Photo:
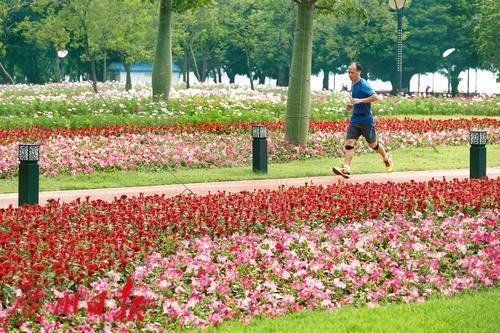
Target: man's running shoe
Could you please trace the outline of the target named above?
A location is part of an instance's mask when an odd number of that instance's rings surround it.
[[[392,172],[393,170],[393,165],[394,165],[392,160],[390,156],[391,155],[387,155],[387,160],[384,161],[384,162],[387,172]]]
[[[350,177],[350,173],[349,168],[344,167],[346,166],[344,166],[338,167],[333,167],[332,170],[334,174],[339,175],[345,178],[349,178]]]

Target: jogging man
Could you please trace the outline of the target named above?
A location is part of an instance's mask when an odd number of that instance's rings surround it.
[[[354,146],[359,137],[363,136],[373,150],[380,154],[388,172],[392,172],[393,168],[393,163],[390,157],[386,152],[383,146],[377,142],[373,116],[371,112],[371,103],[377,101],[378,97],[375,92],[361,76],[362,66],[357,62],[353,62],[348,68],[349,77],[352,82],[352,102],[346,106],[347,109],[352,110],[352,114],[346,136],[345,153],[345,159],[343,165],[339,168],[333,166],[333,172],[346,178],[350,177],[350,167],[354,152]]]

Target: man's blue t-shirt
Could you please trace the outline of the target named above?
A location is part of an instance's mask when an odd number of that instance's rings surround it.
[[[354,104],[352,110],[351,123],[368,124],[373,124],[373,117],[371,113],[371,103],[361,103],[359,104]],[[352,98],[367,98],[375,93],[373,89],[369,86],[365,79],[361,78],[358,82],[352,85]]]

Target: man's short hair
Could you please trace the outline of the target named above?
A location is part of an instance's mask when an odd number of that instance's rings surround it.
[[[355,65],[357,71],[360,72],[361,72],[363,68],[361,64],[362,63],[360,63],[356,61],[355,62],[351,63]]]

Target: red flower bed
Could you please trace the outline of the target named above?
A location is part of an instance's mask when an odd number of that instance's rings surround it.
[[[429,212],[450,215],[460,211],[472,213],[482,208],[498,207],[500,178],[495,179],[439,181],[378,184],[374,183],[300,187],[277,191],[263,190],[233,194],[218,193],[205,196],[179,196],[172,198],[157,196],[122,197],[111,202],[77,200],[69,204],[54,202],[44,207],[36,206],[0,210],[0,286],[6,284],[19,286],[25,289],[38,285],[70,285],[81,282],[96,273],[129,267],[152,251],[160,249],[172,238],[192,238],[202,235],[221,236],[252,231],[263,232],[270,226],[286,229],[297,223],[311,225],[345,223],[366,218],[381,218],[399,213],[412,215],[414,211]]]
[[[209,132],[230,132],[243,130],[248,131],[254,123],[246,123],[224,124],[213,123],[211,124],[201,124],[153,126],[125,126],[121,125],[111,126],[102,126],[82,127],[77,129],[59,128],[48,128],[36,127],[26,128],[0,129],[0,144],[23,141],[36,142],[43,141],[49,138],[60,136],[64,137],[87,136],[118,136],[123,134],[138,133],[163,133],[167,131],[198,132],[202,131]],[[432,132],[459,129],[467,129],[491,127],[496,127],[500,126],[500,120],[489,118],[485,118],[479,119],[473,118],[471,119],[449,119],[445,120],[427,119],[385,119],[377,120],[377,127],[379,131],[408,131],[417,133],[426,132]],[[344,131],[347,125],[348,121],[321,121],[319,122],[311,122],[310,127],[311,131],[323,130],[324,131]],[[264,123],[270,130],[283,129],[284,125],[283,121],[273,123]]]

